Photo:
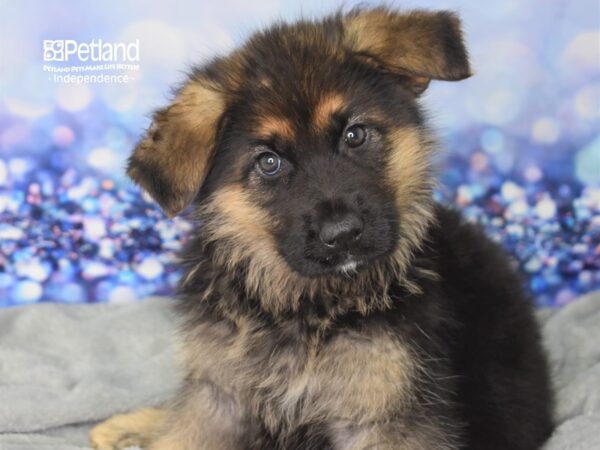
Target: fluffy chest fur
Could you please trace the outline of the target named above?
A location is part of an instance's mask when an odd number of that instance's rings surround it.
[[[357,423],[366,423],[381,420],[398,410],[398,404],[409,407],[413,399],[412,387],[418,367],[417,360],[409,345],[385,327],[377,329],[303,332],[299,323],[295,322],[267,328],[252,319],[240,319],[235,323],[222,321],[205,323],[185,332],[185,363],[193,377],[199,380],[218,380],[252,416],[262,419],[264,425],[271,431],[326,421],[351,421]]]

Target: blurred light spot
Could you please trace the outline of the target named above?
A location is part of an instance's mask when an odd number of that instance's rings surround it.
[[[8,169],[4,160],[0,159],[0,186],[4,185],[7,183],[8,175]]]
[[[20,281],[15,285],[13,294],[17,302],[21,302],[26,303],[39,301],[42,296],[43,291],[42,286],[38,282],[31,280],[24,280]]]
[[[120,283],[123,283],[128,285],[135,284],[138,279],[138,278],[135,273],[128,269],[123,269],[125,270],[122,270],[118,273],[117,278]]]
[[[592,185],[595,184],[600,184],[600,136],[593,141],[578,152],[575,157],[575,173],[578,180],[583,183]]]
[[[558,306],[563,306],[570,302],[576,298],[576,293],[571,290],[567,288],[564,288],[559,291],[556,295],[556,299],[555,301]]]
[[[543,266],[541,259],[535,256],[531,258],[525,263],[524,268],[527,272],[531,273],[535,273],[539,271]]]
[[[14,158],[9,161],[8,166],[9,171],[15,178],[19,178],[26,174],[31,168],[31,163],[27,159],[23,158]]]
[[[481,138],[481,145],[485,151],[491,154],[495,154],[503,150],[504,146],[504,135],[499,130],[495,129],[488,129],[482,133]]]
[[[515,183],[511,181],[507,181],[502,184],[501,190],[501,194],[505,201],[510,202],[514,200],[524,198],[524,190],[519,186]]]
[[[106,235],[106,228],[105,223],[103,219],[99,217],[87,217],[83,219],[84,227],[84,231],[87,238],[93,241],[97,241],[98,240]]]
[[[584,188],[582,196],[583,199],[588,202],[589,206],[594,210],[600,212],[600,187],[588,186]]]
[[[600,31],[590,31],[578,34],[568,44],[563,53],[563,58],[565,63],[570,66],[576,66],[573,68],[577,70],[586,69],[590,69],[594,71],[598,70],[600,50]]]
[[[57,91],[57,98],[56,100],[59,106],[66,111],[75,112],[85,109],[89,104],[93,96],[92,92],[88,86],[84,84],[62,84]]]
[[[24,238],[25,234],[23,230],[17,227],[7,224],[0,224],[0,240],[4,241],[7,240],[19,240]]]
[[[541,200],[538,201],[535,206],[535,212],[538,217],[542,219],[547,220],[554,218],[556,213],[556,204],[549,195],[544,195]]]
[[[99,183],[97,179],[87,176],[78,184],[74,185],[68,189],[67,194],[68,198],[74,200],[81,200],[86,196],[94,193],[97,188]],[[75,176],[74,174],[72,178],[66,173],[61,182],[65,182],[65,178],[71,179],[71,182],[74,182]],[[70,183],[67,182],[64,184],[68,185]]]
[[[456,196],[456,200],[457,204],[461,206],[465,206],[471,203],[473,199],[471,193],[466,185],[462,185],[458,187]]]
[[[66,126],[61,125],[54,128],[52,132],[52,136],[53,142],[57,145],[61,147],[68,147],[73,141],[75,136],[73,130]]]
[[[114,255],[114,250],[115,246],[114,241],[108,238],[104,238],[100,241],[99,254],[100,256],[108,260],[112,259]]]
[[[110,179],[104,179],[101,183],[102,188],[106,190],[110,190],[114,188],[114,181]]]
[[[9,111],[15,115],[18,116],[30,119],[34,119],[43,116],[51,111],[51,105],[44,105],[36,104],[14,98],[5,98],[4,103]]]
[[[530,165],[525,169],[524,176],[527,181],[532,182],[537,182],[541,180],[543,176],[543,173],[539,167],[535,165]]]
[[[481,152],[474,152],[470,159],[470,162],[472,169],[478,172],[484,172],[488,167],[488,163],[489,161],[487,155]]]
[[[86,197],[88,198],[84,198],[81,204],[81,208],[87,213],[93,214],[97,212],[99,208],[98,207],[98,201],[96,198],[92,197]]]
[[[48,277],[50,273],[51,269],[49,265],[40,261],[39,258],[32,258],[32,259],[20,262],[16,264],[15,270],[17,274],[21,277],[30,279],[39,282],[44,282]]]
[[[583,287],[589,286],[592,282],[593,280],[592,273],[589,271],[585,270],[580,273],[578,277],[578,283]]]
[[[90,280],[106,276],[110,274],[110,269],[104,264],[100,262],[90,262],[85,264],[83,268],[82,273],[83,278]]]
[[[586,119],[592,119],[600,117],[600,85],[596,84],[597,85],[588,85],[583,87],[576,93],[574,101],[575,110],[580,117]]]
[[[556,120],[546,117],[545,118],[541,118],[535,121],[533,125],[531,134],[534,141],[545,144],[550,144],[555,142],[559,139],[560,131],[559,125]]]
[[[72,278],[76,271],[77,270],[71,262],[65,258],[61,258],[58,262],[58,272],[52,278],[59,278],[56,280],[64,282]]]
[[[153,279],[161,275],[163,271],[163,266],[161,262],[156,258],[152,257],[146,259],[135,268],[136,271],[139,275],[148,280]]]
[[[94,148],[96,149],[91,150],[88,156],[88,163],[93,167],[104,171],[119,170],[121,163],[121,159],[113,152],[111,148],[106,147]]]
[[[517,200],[509,205],[505,215],[508,218],[518,217],[526,215],[529,209],[529,206],[525,200]]]
[[[524,231],[523,226],[522,226],[517,223],[512,223],[506,226],[506,232],[512,237],[517,239],[521,239],[524,235]],[[517,211],[518,215],[522,215],[523,213],[522,211],[518,210]]]

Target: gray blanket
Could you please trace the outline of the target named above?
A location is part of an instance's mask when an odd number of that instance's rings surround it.
[[[168,307],[168,300],[155,298],[138,303],[74,306],[45,304],[0,310],[0,450],[64,450],[87,449],[87,433],[92,423],[116,413],[158,404],[168,398],[177,387],[178,376],[174,365],[171,338],[174,322]],[[540,311],[545,343],[550,352],[558,403],[556,414],[557,428],[544,450],[572,449],[600,449],[600,292],[580,299],[559,311]]]

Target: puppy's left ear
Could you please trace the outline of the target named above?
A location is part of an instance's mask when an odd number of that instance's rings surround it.
[[[127,171],[130,178],[144,189],[161,207],[172,218],[192,202],[199,191],[209,169],[214,154],[218,123],[225,109],[222,91],[214,83],[197,76],[191,78],[179,91],[171,105],[155,112],[150,128],[134,150],[129,160]]]
[[[344,17],[344,39],[347,47],[368,62],[376,65],[385,70],[405,76],[409,88],[417,95],[424,91],[432,79],[455,81],[464,79],[471,75],[467,52],[463,40],[460,20],[454,13],[446,11],[435,12],[415,11],[404,13],[395,12],[384,8],[353,11]]]

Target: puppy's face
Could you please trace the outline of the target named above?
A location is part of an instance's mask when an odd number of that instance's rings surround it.
[[[326,278],[370,268],[385,260],[406,265],[412,251],[419,245],[431,216],[430,197],[432,182],[429,170],[430,143],[416,100],[432,78],[454,80],[469,76],[469,68],[457,18],[451,14],[416,12],[401,15],[381,8],[336,16],[317,23],[303,22],[292,25],[280,25],[252,37],[246,45],[229,56],[196,70],[168,108],[157,112],[147,137],[140,142],[130,161],[129,172],[172,216],[194,201],[203,220],[204,240],[216,244],[215,259],[232,270],[242,265],[248,277],[288,285],[302,278]]]
[[[349,54],[338,57],[325,54],[317,48],[310,51],[310,61],[304,65],[273,53],[273,61],[264,61],[249,88],[231,107],[223,132],[223,141],[207,181],[205,194],[222,189],[224,185],[236,185],[243,191],[252,205],[264,211],[276,250],[293,270],[305,276],[319,276],[358,270],[369,266],[370,261],[390,255],[396,249],[403,212],[397,197],[408,194],[405,187],[399,192],[399,184],[390,168],[396,149],[407,154],[413,149],[398,149],[398,135],[418,133],[421,121],[412,96],[400,87],[393,76],[386,77],[374,70],[357,64]],[[325,68],[322,72],[311,73],[313,67]],[[427,173],[418,183],[428,184]]]

